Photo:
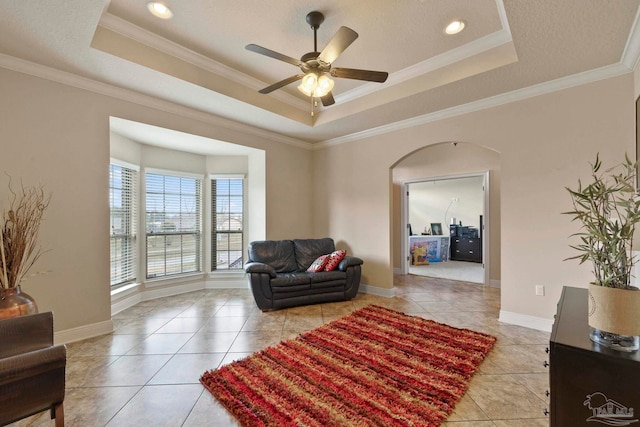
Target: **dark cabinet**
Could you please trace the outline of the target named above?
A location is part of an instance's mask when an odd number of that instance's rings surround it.
[[[450,260],[467,261],[482,263],[482,239],[478,238],[464,237],[451,237],[450,252]]]
[[[550,381],[550,409],[551,427],[572,427],[602,425],[640,425],[640,352],[627,353],[615,351],[595,344],[589,338],[587,289],[564,287],[555,318],[550,341],[549,355]]]

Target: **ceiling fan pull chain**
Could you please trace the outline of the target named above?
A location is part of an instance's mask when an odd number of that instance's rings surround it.
[[[314,102],[314,97],[312,96],[310,97],[311,101],[311,116],[314,117],[314,104],[317,104],[317,102]]]

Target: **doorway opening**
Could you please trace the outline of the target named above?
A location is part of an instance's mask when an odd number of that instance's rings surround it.
[[[489,260],[490,255],[489,210],[489,171],[478,173],[438,177],[421,178],[403,182],[403,228],[404,232],[403,245],[403,274],[408,274],[486,284],[490,283]]]

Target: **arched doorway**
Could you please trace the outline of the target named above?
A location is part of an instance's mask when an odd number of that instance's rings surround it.
[[[487,210],[490,216],[484,218],[485,229],[489,234],[485,236],[488,244],[484,249],[487,273],[485,285],[500,286],[500,154],[495,151],[472,143],[456,142],[444,142],[422,148],[411,153],[398,161],[391,169],[393,207],[392,222],[392,258],[395,273],[402,274],[406,270],[408,251],[408,214],[402,201],[406,199],[405,184],[409,182],[429,181],[440,178],[487,175],[487,184],[489,192],[487,196]],[[435,216],[433,222],[442,224],[443,232],[449,233],[449,223],[445,223],[444,205],[442,215]],[[424,232],[425,224],[412,225],[413,233],[420,235]],[[448,215],[447,222],[451,219]]]

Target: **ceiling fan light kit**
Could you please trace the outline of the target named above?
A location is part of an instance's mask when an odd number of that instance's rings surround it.
[[[333,89],[335,82],[330,78],[324,74],[318,77],[318,75],[312,72],[310,72],[303,77],[301,84],[297,87],[301,92],[308,96],[321,98],[327,95]]]
[[[312,116],[313,112],[314,99],[319,97],[324,107],[335,103],[332,92],[335,83],[330,77],[353,79],[381,83],[385,82],[388,76],[388,72],[342,68],[332,68],[332,64],[344,50],[350,46],[357,38],[358,34],[353,30],[347,27],[340,27],[321,53],[317,51],[317,30],[324,21],[324,15],[317,11],[313,11],[306,15],[306,21],[314,31],[314,51],[304,54],[300,60],[291,57],[254,44],[246,45],[246,49],[299,67],[302,73],[290,77],[260,90],[261,94],[267,94],[299,80],[302,80],[298,88],[302,93],[311,98],[312,104]]]

